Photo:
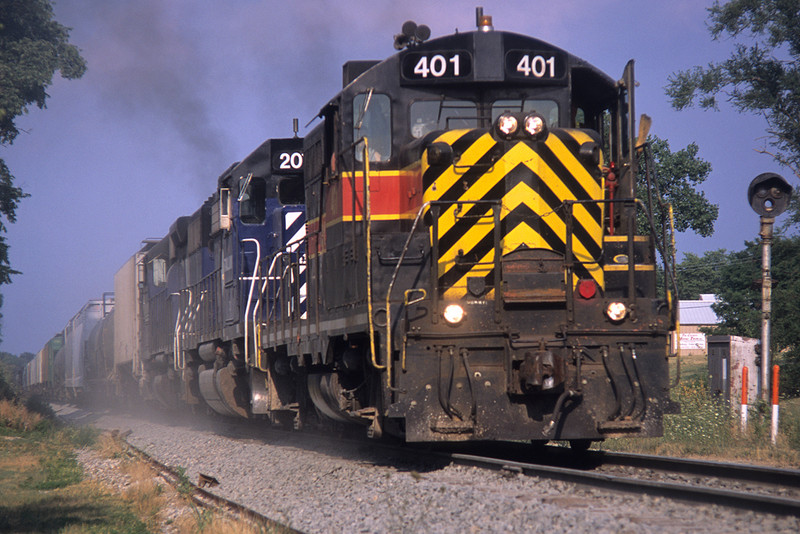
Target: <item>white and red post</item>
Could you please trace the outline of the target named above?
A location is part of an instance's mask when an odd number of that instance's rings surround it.
[[[748,409],[748,367],[744,366],[742,369],[742,377],[741,400],[741,431],[745,432],[747,427]]]
[[[771,441],[774,446],[777,442],[779,415],[779,365],[774,365],[772,369],[772,413],[771,436]]]

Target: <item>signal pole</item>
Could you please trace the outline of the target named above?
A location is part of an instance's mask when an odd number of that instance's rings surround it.
[[[771,275],[771,249],[773,234],[774,217],[765,217],[760,217],[761,225],[760,235],[762,240],[762,302],[761,325],[761,400],[769,401],[770,357],[770,335],[771,295],[772,284]]]
[[[792,188],[784,178],[774,173],[762,173],[751,182],[748,189],[748,201],[755,212],[760,215],[761,228],[760,233],[762,240],[762,277],[761,380],[761,390],[760,398],[766,402],[770,399],[770,335],[771,296],[772,283],[771,276],[771,247],[773,239],[773,229],[775,217],[783,213],[788,206],[791,196]]]

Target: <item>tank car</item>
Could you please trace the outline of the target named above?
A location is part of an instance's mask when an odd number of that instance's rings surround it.
[[[407,22],[395,42],[398,53],[382,61],[350,61],[343,66],[343,89],[320,109],[318,125],[304,138],[305,169],[307,306],[301,315],[287,306],[261,308],[261,353],[252,365],[264,376],[262,392],[251,392],[259,413],[291,415],[297,427],[316,417],[366,426],[370,435],[392,434],[414,442],[482,440],[571,440],[580,446],[612,436],[656,436],[662,434],[662,415],[673,409],[668,392],[669,339],[676,315],[668,294],[656,292],[656,262],[669,256],[657,250],[654,229],[637,230],[636,217],[645,207],[636,201],[637,175],[633,61],[627,65],[619,82],[576,56],[534,37],[494,30],[490,18],[478,13],[476,30],[428,40],[428,29]],[[261,271],[287,295],[300,293],[297,269],[277,272],[269,268],[277,257],[265,258]]]
[[[74,399],[82,397],[91,387],[90,377],[87,373],[87,345],[93,330],[113,308],[113,294],[105,293],[101,299],[93,299],[87,302],[70,320],[64,328],[64,345],[57,355],[56,373],[63,378],[63,386],[67,398]]]
[[[113,398],[111,383],[114,355],[114,325],[115,305],[112,299],[113,293],[107,293],[103,295],[104,312],[103,317],[91,330],[83,346],[83,353],[85,376],[84,394],[89,402],[100,402]]]

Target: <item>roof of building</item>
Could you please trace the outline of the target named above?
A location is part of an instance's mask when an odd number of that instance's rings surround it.
[[[679,300],[679,315],[681,324],[688,325],[709,325],[718,324],[720,321],[711,306],[718,301],[716,296],[712,294],[700,294],[700,300]]]

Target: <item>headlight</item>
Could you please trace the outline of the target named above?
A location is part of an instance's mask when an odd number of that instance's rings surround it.
[[[607,316],[613,321],[617,322],[623,320],[627,313],[627,309],[624,303],[620,302],[611,302],[607,307],[606,312]]]
[[[545,132],[546,126],[544,119],[540,115],[536,114],[527,115],[524,121],[524,128],[527,133],[532,137],[536,138],[541,136]]]
[[[518,128],[518,120],[512,114],[501,114],[496,121],[496,129],[500,136],[509,138],[517,132]]]
[[[456,324],[460,323],[463,319],[465,315],[465,311],[460,305],[456,304],[451,304],[446,306],[443,312],[443,316],[446,321],[451,324]]]

